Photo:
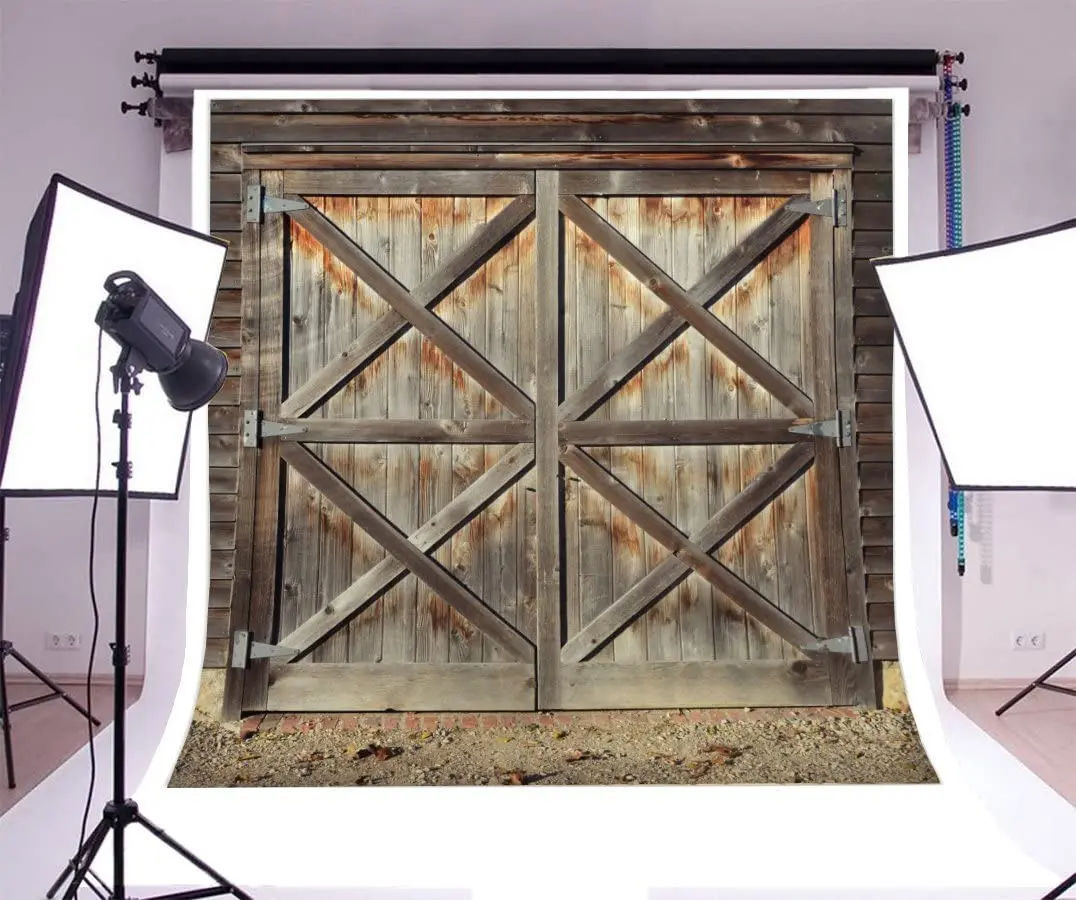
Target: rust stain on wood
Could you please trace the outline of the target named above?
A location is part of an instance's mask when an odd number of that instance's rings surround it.
[[[613,542],[616,547],[625,551],[633,557],[642,558],[642,546],[637,527],[626,517],[622,515],[613,515],[611,529]]]

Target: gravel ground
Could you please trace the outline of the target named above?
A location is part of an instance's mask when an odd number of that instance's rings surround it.
[[[725,720],[716,724],[630,721],[598,726],[587,724],[564,729],[535,725],[496,729],[456,729],[425,732],[320,729],[290,734],[269,731],[241,740],[234,730],[209,721],[194,721],[172,779],[172,787],[481,785],[742,784],[806,783],[825,784],[931,783],[938,780],[922,749],[910,712],[865,711],[849,717],[815,716],[800,712],[760,721]]]

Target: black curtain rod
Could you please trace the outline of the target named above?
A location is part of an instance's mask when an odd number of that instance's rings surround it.
[[[164,75],[514,75],[646,75],[847,76],[912,77],[937,75],[941,56],[938,50],[916,49],[544,49],[290,49],[168,48],[141,58],[156,64],[157,76]]]

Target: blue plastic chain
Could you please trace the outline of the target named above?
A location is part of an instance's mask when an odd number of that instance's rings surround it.
[[[945,123],[944,137],[946,249],[963,247],[962,145],[962,112],[954,100],[953,57],[947,54],[943,59],[943,88]],[[950,488],[948,498],[948,510],[951,533],[957,538],[957,562],[959,575],[963,575],[966,567],[965,498],[963,493]]]

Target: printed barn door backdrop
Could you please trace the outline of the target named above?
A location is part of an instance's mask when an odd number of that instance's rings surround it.
[[[236,578],[272,627],[236,634],[231,666],[245,668],[242,705],[246,711],[495,710],[847,704],[854,701],[866,664],[862,632],[850,626],[841,499],[848,473],[849,410],[838,408],[834,283],[851,271],[848,170],[658,170],[641,166],[616,170],[251,171],[243,175],[249,210],[243,257],[244,361],[257,358],[257,378],[244,380],[245,442],[258,461],[239,493],[239,529],[250,529],[247,569],[238,553]]]

